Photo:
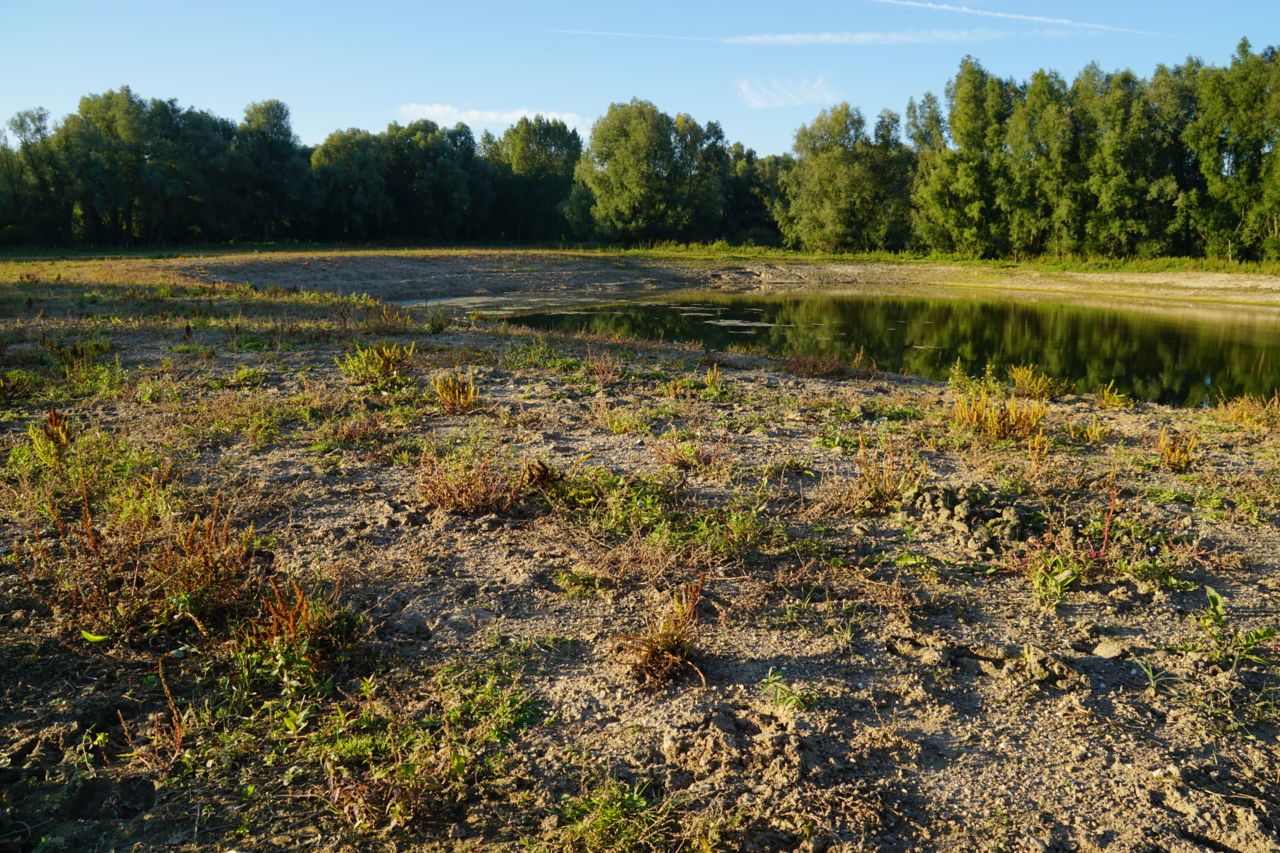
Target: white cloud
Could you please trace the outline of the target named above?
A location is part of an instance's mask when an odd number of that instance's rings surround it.
[[[723,39],[710,37],[661,34],[652,34],[628,32],[609,31],[553,29],[546,31],[552,34],[586,36],[665,40],[721,43]]]
[[[840,99],[827,85],[823,77],[819,76],[815,80],[787,81],[770,80],[766,81],[757,81],[742,79],[738,81],[738,94],[750,109],[771,109],[810,105],[828,105]]]
[[[1018,34],[1012,32],[982,29],[936,29],[932,30],[808,32],[742,35],[725,38],[724,42],[733,44],[794,46],[801,45],[853,45],[858,46],[881,45],[910,45],[983,41],[1007,38]]]
[[[399,106],[399,114],[406,120],[428,119],[442,126],[451,126],[461,122],[475,129],[501,131],[523,118],[532,118],[537,115],[562,121],[567,125],[582,132],[590,128],[590,121],[577,113],[526,109],[494,110],[467,109],[448,104],[430,104],[410,103]]]
[[[1101,31],[1149,35],[1156,35],[1147,31],[1127,29],[1104,24],[1079,21],[1071,19],[974,8],[969,6],[945,3],[929,2],[922,0],[868,0],[878,4],[1000,19],[1080,28]]]
[[[597,37],[704,42],[722,44],[770,46],[827,45],[862,46],[886,46],[976,42],[1031,35],[1060,35],[1064,33],[1045,30],[1020,32],[983,29],[930,29],[925,30],[877,31],[839,31],[748,34],[723,37],[709,37],[669,34],[573,30],[549,30],[554,34]]]

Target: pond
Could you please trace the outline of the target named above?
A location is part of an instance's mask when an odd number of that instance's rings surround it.
[[[830,355],[852,360],[859,353],[883,370],[945,380],[956,362],[974,376],[990,364],[1003,375],[1013,365],[1034,364],[1080,393],[1092,393],[1109,382],[1138,399],[1185,406],[1215,403],[1220,397],[1247,394],[1270,396],[1280,387],[1280,309],[1213,304],[1172,306],[1152,300],[1086,304],[1042,298],[993,298],[987,294],[917,297],[900,294],[776,296],[681,293],[637,301],[519,314],[514,320],[537,329],[582,332],[633,339],[697,342],[709,349],[776,355]]]

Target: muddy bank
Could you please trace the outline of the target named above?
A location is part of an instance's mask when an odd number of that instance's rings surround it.
[[[766,263],[656,261],[636,258],[535,252],[497,251],[469,253],[403,252],[227,257],[166,262],[181,273],[210,281],[323,290],[343,294],[364,293],[393,302],[440,301],[463,308],[497,308],[608,300],[683,288],[779,294],[822,292],[910,292],[919,288],[950,288],[1085,300],[1125,298],[1180,301],[1189,304],[1214,302],[1280,306],[1280,278],[1274,276],[1189,272],[1145,273],[1056,272],[926,263]]]

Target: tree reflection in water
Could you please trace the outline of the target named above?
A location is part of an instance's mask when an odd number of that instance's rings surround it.
[[[585,311],[529,314],[517,318],[520,323],[544,330],[577,331],[628,338],[699,342],[711,349],[746,347],[777,355],[832,355],[848,359],[861,350],[881,368],[944,380],[957,359],[972,374],[991,363],[1002,375],[1010,365],[1033,363],[1085,394],[1114,380],[1116,388],[1144,400],[1191,406],[1245,393],[1269,396],[1280,387],[1280,319],[1236,310],[1210,309],[1177,313],[1082,306],[1065,303],[959,298],[905,298],[898,296],[837,296],[779,297],[700,295],[663,301],[616,304]]]

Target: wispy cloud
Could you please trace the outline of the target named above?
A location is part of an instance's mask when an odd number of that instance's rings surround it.
[[[813,80],[789,81],[771,80],[767,81],[739,80],[738,85],[739,96],[750,109],[774,109],[808,105],[824,105],[833,103],[840,98],[829,88],[824,78],[820,76]]]
[[[463,108],[447,104],[432,104],[410,103],[399,106],[399,114],[406,120],[428,119],[444,126],[450,126],[462,122],[473,128],[501,130],[517,122],[522,118],[531,118],[537,115],[560,120],[570,127],[582,131],[589,128],[590,122],[579,114],[572,112],[561,112],[521,108],[509,110],[487,110]]]
[[[552,34],[567,35],[623,38],[636,39],[650,39],[676,41],[688,41],[710,43],[722,43],[726,40],[721,38],[665,34],[657,34],[611,31],[553,29],[546,31]]]
[[[975,16],[1014,21],[1071,27],[1090,30],[1134,34],[1157,35],[1153,32],[1123,28],[1105,24],[1081,21],[1071,19],[976,8],[968,6],[945,3],[929,2],[922,0],[867,0],[876,4]]]
[[[925,30],[877,31],[837,31],[751,34],[711,37],[670,34],[583,30],[548,30],[554,34],[599,37],[697,42],[742,45],[775,46],[832,45],[857,46],[887,46],[986,41],[1028,34],[986,29],[930,29]]]
[[[792,46],[809,45],[853,45],[857,46],[884,45],[911,45],[984,41],[1007,38],[1017,34],[1012,32],[984,29],[935,29],[931,30],[810,32],[744,35],[727,37],[721,41],[732,44]]]

